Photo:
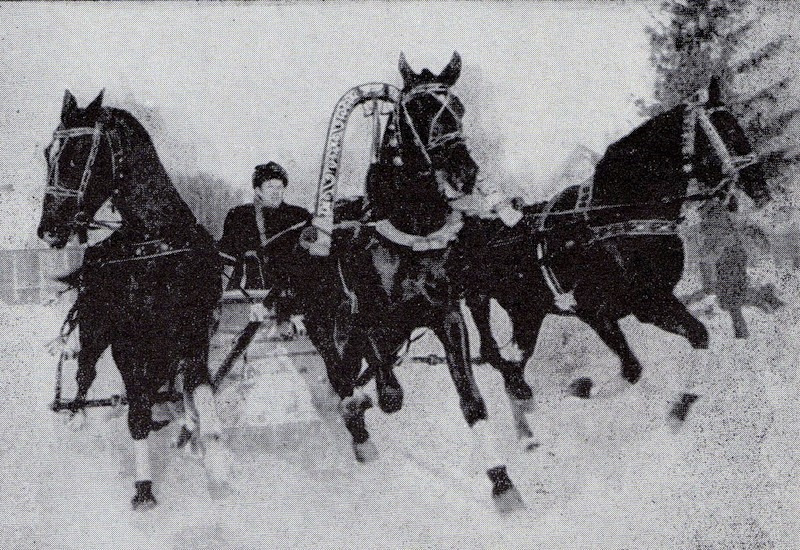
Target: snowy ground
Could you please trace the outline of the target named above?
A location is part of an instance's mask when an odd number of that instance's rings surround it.
[[[5,548],[157,548],[161,549],[246,548],[798,548],[800,503],[798,372],[798,282],[784,281],[781,295],[792,304],[772,316],[746,310],[752,336],[745,342],[733,341],[729,321],[716,310],[699,310],[712,335],[712,349],[705,356],[692,352],[686,342],[629,319],[622,324],[646,369],[642,382],[618,395],[612,391],[618,384],[616,361],[593,334],[573,319],[548,318],[537,354],[528,365],[527,377],[536,388],[537,410],[529,416],[541,446],[527,454],[517,446],[500,377],[484,365],[476,367],[478,380],[496,423],[495,437],[529,509],[503,518],[494,512],[486,479],[445,367],[406,362],[397,372],[407,392],[404,409],[391,417],[372,409],[366,416],[381,458],[365,466],[355,462],[344,429],[334,419],[319,420],[304,382],[309,382],[316,404],[324,403],[325,393],[316,382],[322,372],[318,357],[295,360],[304,372],[267,365],[267,384],[257,383],[250,392],[265,392],[284,404],[294,399],[288,424],[266,414],[263,427],[251,426],[254,412],[235,384],[220,396],[228,446],[234,458],[231,495],[215,500],[209,496],[202,467],[168,448],[171,427],[153,437],[158,507],[142,514],[130,511],[133,476],[132,448],[123,417],[108,419],[108,410],[94,410],[86,430],[74,434],[47,408],[53,396],[55,359],[45,353],[44,343],[56,333],[64,305],[1,308],[0,465],[2,472],[0,540]],[[665,421],[672,392],[690,367],[706,362],[705,396],[684,428],[676,433]],[[564,389],[575,376],[593,376],[601,394],[588,402],[567,395]],[[113,369],[105,361],[97,393],[119,392]],[[436,351],[438,343],[423,336],[412,353]],[[274,360],[258,359],[257,349],[249,363],[262,366]]]

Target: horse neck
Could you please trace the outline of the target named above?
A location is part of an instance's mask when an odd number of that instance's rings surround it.
[[[112,131],[116,131],[119,141],[117,145],[121,150],[121,156],[115,177],[115,192],[113,201],[129,233],[138,234],[146,238],[159,238],[166,237],[178,239],[188,238],[195,229],[197,223],[196,219],[177,191],[159,158],[155,148],[143,128],[137,128],[123,120],[116,123]]]
[[[633,209],[609,211],[608,216],[664,217],[671,218],[677,217],[680,210],[680,203],[674,200],[686,194],[689,180],[684,169],[685,159],[682,151],[685,108],[680,106],[651,119],[617,142],[611,145],[596,167],[594,179],[593,204],[599,206],[632,205]]]

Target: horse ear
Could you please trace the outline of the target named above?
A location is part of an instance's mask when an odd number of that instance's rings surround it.
[[[405,57],[403,52],[401,52],[399,59],[398,67],[404,82],[404,87],[413,87],[417,80],[418,76],[413,70],[408,63]]]
[[[451,59],[447,66],[443,69],[438,78],[439,82],[447,86],[452,86],[458,79],[460,75],[462,66],[462,62],[459,53],[454,51]]]
[[[102,103],[105,89],[101,89],[98,95],[87,107],[86,112],[90,114],[95,115],[99,114],[102,108]]]
[[[66,122],[69,117],[77,110],[77,102],[75,98],[69,90],[65,90],[65,92],[62,106],[61,119],[62,122]]]

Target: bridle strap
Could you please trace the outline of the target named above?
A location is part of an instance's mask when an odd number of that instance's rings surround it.
[[[396,106],[397,111],[402,109],[404,119],[411,130],[414,141],[429,165],[433,164],[429,153],[453,140],[459,140],[463,138],[463,127],[460,115],[451,107],[451,99],[453,95],[449,87],[442,84],[424,84],[416,87],[409,91]],[[422,95],[430,95],[441,103],[441,107],[432,119],[428,130],[427,143],[422,139],[414,121],[408,112],[407,105],[411,100]],[[452,115],[458,126],[457,130],[440,136],[433,136],[433,129],[436,122],[442,114],[449,111]]]
[[[79,188],[78,205],[78,210],[82,211],[84,197],[89,183],[99,147],[101,139],[104,135],[101,122],[97,122],[94,128],[94,132],[92,136],[92,142],[89,154],[86,163]]]
[[[60,150],[58,156],[54,161],[52,178],[54,182],[46,187],[45,193],[55,196],[68,197],[76,197],[78,202],[78,210],[80,211],[83,205],[83,200],[89,183],[101,140],[104,135],[102,122],[98,121],[93,127],[61,128],[54,131],[53,140],[67,140],[71,138],[86,136],[92,136],[92,142],[78,189],[73,189],[61,185],[58,164],[61,152]]]
[[[757,152],[744,155],[732,155],[717,129],[711,121],[709,115],[726,109],[722,107],[706,108],[702,103],[696,102],[687,103],[687,111],[684,123],[684,131],[682,151],[684,158],[684,170],[690,175],[689,194],[700,192],[692,161],[696,151],[696,131],[698,126],[706,136],[722,165],[723,178],[708,194],[712,196],[725,189],[725,195],[724,200],[727,201],[732,193],[740,171],[758,161]]]
[[[77,211],[74,224],[79,225],[87,224],[90,229],[97,228],[113,228],[109,222],[90,220],[82,222],[83,214],[84,199],[91,178],[101,142],[104,137],[108,142],[111,155],[112,173],[111,178],[115,179],[119,173],[121,161],[121,148],[118,133],[114,130],[106,130],[101,120],[92,127],[60,128],[53,133],[53,140],[67,140],[71,138],[86,136],[92,136],[92,142],[78,189],[74,189],[63,186],[60,182],[58,163],[61,153],[54,159],[51,169],[53,173],[51,177],[53,183],[47,185],[44,193],[52,196],[73,198],[77,198]]]

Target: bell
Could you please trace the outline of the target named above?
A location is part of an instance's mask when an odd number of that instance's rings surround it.
[[[403,161],[401,157],[399,156],[395,156],[393,159],[393,164],[398,167],[402,166],[403,165]]]
[[[683,170],[685,173],[689,173],[691,172],[693,167],[692,166],[691,164],[686,164],[683,166]]]
[[[389,140],[388,145],[393,148],[394,148],[398,147],[399,143],[396,137],[393,137]]]

